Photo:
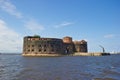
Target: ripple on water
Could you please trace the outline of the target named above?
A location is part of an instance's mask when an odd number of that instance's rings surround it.
[[[119,64],[120,58],[119,58],[120,56],[115,56],[97,57],[80,57],[82,56],[76,57],[47,57],[43,58],[39,57],[24,57],[12,55],[0,56],[0,76],[0,80],[119,80],[120,78],[120,66]]]

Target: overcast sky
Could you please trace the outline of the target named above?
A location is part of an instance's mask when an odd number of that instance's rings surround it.
[[[23,41],[23,37],[25,36],[37,34],[41,36],[42,37],[50,37],[61,38],[61,39],[65,36],[69,36],[73,38],[73,40],[80,40],[85,39],[88,43],[88,51],[91,52],[98,52],[102,51],[99,45],[101,45],[105,48],[107,52],[115,51],[120,52],[120,0],[0,0],[0,52],[22,52]]]

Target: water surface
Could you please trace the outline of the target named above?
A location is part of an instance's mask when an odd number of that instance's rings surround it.
[[[23,57],[20,55],[0,55],[0,80],[120,80],[120,55],[102,56],[96,57],[90,56],[88,57],[78,56],[72,57],[74,56],[55,57]]]

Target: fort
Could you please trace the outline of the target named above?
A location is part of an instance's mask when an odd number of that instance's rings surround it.
[[[74,41],[73,42],[72,37],[66,36],[67,37],[63,37],[63,39],[53,38],[43,38],[37,35],[33,36],[25,36],[23,42],[23,51],[22,55],[25,56],[52,56],[67,55],[71,55],[75,53],[81,52],[82,53],[87,53],[88,51],[87,46],[87,42],[84,40],[78,41]]]

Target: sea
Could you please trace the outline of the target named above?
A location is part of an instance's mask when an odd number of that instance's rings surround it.
[[[0,57],[0,80],[120,80],[120,54],[113,55],[107,56],[70,56],[52,57],[24,57],[20,55],[6,54],[1,54]]]

